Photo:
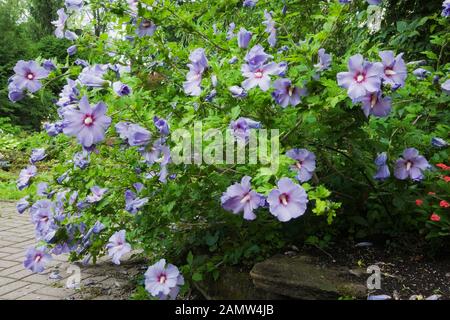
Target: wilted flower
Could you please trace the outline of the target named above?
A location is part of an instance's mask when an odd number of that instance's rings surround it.
[[[65,5],[68,10],[80,10],[83,6],[83,0],[65,0]]]
[[[236,26],[234,22],[231,22],[229,25],[229,27],[227,31],[227,35],[226,39],[229,40],[235,37],[234,31]]]
[[[112,235],[109,240],[109,242],[106,247],[107,250],[108,248],[108,253],[111,258],[112,256],[112,262],[118,265],[120,265],[120,260],[122,256],[123,255],[131,251],[131,245],[126,242],[125,235],[125,230],[120,230]]]
[[[97,64],[97,65],[86,67],[83,69],[78,78],[81,84],[88,87],[102,87],[104,86],[109,82],[103,79],[103,78],[106,73],[108,69],[108,65],[101,65]]]
[[[427,170],[430,166],[427,160],[423,156],[419,155],[419,151],[414,148],[407,148],[403,153],[403,157],[397,160],[394,173],[395,177],[401,180],[407,179],[408,177],[415,181],[419,181],[423,179],[423,171]]]
[[[431,72],[425,69],[421,68],[418,68],[414,70],[413,73],[416,77],[417,79],[422,80],[426,79],[429,74],[431,74]]]
[[[238,86],[233,86],[229,88],[229,90],[234,98],[243,98],[247,97],[248,94],[247,93],[242,87]]]
[[[44,271],[45,270],[45,266],[52,258],[50,254],[48,254],[47,248],[42,246],[43,247],[35,248],[33,247],[28,249],[24,263],[25,268],[30,270],[34,273],[40,273]]]
[[[17,102],[21,100],[25,97],[25,95],[22,89],[18,88],[17,84],[13,82],[10,82],[8,86],[8,96],[9,100],[13,102]]]
[[[381,57],[384,68],[384,73],[381,75],[384,82],[390,85],[395,88],[402,87],[405,85],[405,81],[407,77],[407,69],[404,61],[402,57],[403,53],[400,54],[395,57],[393,51],[380,51],[379,56]]]
[[[234,136],[237,139],[247,140],[249,138],[251,129],[257,129],[261,128],[261,123],[248,118],[242,117],[235,121],[231,121],[230,125],[230,129],[231,129]]]
[[[319,61],[318,62],[314,67],[316,68],[316,70],[320,72],[329,69],[331,66],[332,59],[331,55],[326,53],[325,50],[326,49],[321,48],[318,52]]]
[[[375,160],[374,162],[377,167],[377,171],[373,178],[377,180],[384,180],[390,177],[390,172],[389,168],[387,164],[387,156],[386,152],[382,152],[384,153],[379,154]]]
[[[29,185],[31,178],[35,177],[37,173],[37,169],[34,165],[30,165],[19,173],[19,177],[17,181],[17,189],[22,190],[29,186]]]
[[[64,31],[66,22],[68,17],[63,8],[57,10],[58,20],[50,22],[56,27],[55,33],[55,36],[58,38],[64,38]]]
[[[154,125],[161,135],[169,135],[170,131],[169,125],[167,121],[165,119],[155,116],[153,119]]]
[[[145,274],[145,288],[153,297],[157,297],[163,300],[169,298],[175,300],[179,292],[179,286],[184,285],[184,279],[177,267],[171,264],[166,265],[165,259],[161,259],[161,260],[149,267]]]
[[[441,86],[442,90],[447,94],[450,95],[450,79],[446,80]]]
[[[306,89],[301,89],[295,86],[293,86],[291,80],[283,78],[282,79],[278,79],[274,82],[273,86],[275,90],[272,95],[276,102],[284,108],[289,105],[294,106],[298,105],[301,101],[301,97],[306,95]]]
[[[286,155],[290,158],[296,160],[295,164],[291,166],[291,170],[297,171],[297,179],[301,182],[306,182],[311,179],[316,168],[316,158],[315,154],[305,149],[293,149],[288,151],[287,151]]]
[[[74,166],[79,168],[83,170],[84,169],[88,167],[90,161],[88,156],[83,152],[78,152],[74,154],[73,160]]]
[[[29,92],[33,93],[41,89],[42,85],[40,80],[45,78],[49,75],[49,71],[44,68],[39,66],[36,61],[26,61],[20,60],[14,68],[15,75],[12,78],[13,83],[18,89],[23,90],[27,89]]]
[[[442,5],[443,11],[442,9],[442,13],[441,13],[443,17],[449,17],[450,15],[450,0],[445,0]]]
[[[43,68],[50,72],[57,69],[56,68],[56,67],[52,60],[45,60],[43,63]]]
[[[79,106],[79,110],[75,109],[67,110],[64,114],[64,124],[63,133],[69,136],[76,136],[80,144],[87,148],[104,140],[105,132],[111,124],[111,118],[106,115],[107,106],[102,102],[99,103],[92,108],[86,96],[84,96],[80,101]]]
[[[348,64],[349,72],[341,72],[337,74],[338,85],[348,90],[349,97],[355,100],[364,96],[368,93],[378,92],[380,90],[381,80],[381,76],[383,73],[383,65],[380,63],[372,63],[365,61],[361,53],[350,57]]]
[[[93,187],[89,189],[91,190],[92,194],[86,197],[86,201],[89,203],[95,203],[101,201],[108,190],[107,188],[101,188],[97,186],[93,186]]]
[[[152,145],[148,145],[140,148],[139,151],[145,159],[146,163],[150,165],[158,163],[162,166],[166,165],[171,161],[170,155],[170,151],[169,147],[165,144],[165,140],[162,138],[156,140]]]
[[[239,32],[237,37],[238,41],[238,46],[241,48],[246,49],[248,46],[250,42],[252,37],[252,33],[248,31],[244,28],[241,28]]]
[[[19,214],[23,214],[30,206],[30,203],[28,201],[29,197],[28,196],[19,200],[16,204],[16,208]]]
[[[244,0],[243,5],[245,7],[254,7],[258,1],[259,0]]]
[[[39,149],[33,149],[30,158],[30,163],[33,164],[34,164],[45,159],[47,155],[45,149],[41,148],[37,148]]]
[[[437,137],[433,137],[431,141],[432,146],[436,147],[437,148],[443,148],[449,146],[449,143],[444,140],[444,139]]]
[[[268,41],[271,47],[274,47],[276,45],[277,41],[277,32],[275,26],[275,22],[272,17],[272,14],[268,12],[265,9],[264,16],[266,20],[263,21],[263,23],[266,27],[265,32],[269,34],[269,36]]]
[[[142,20],[136,32],[139,37],[152,36],[156,30],[157,27],[152,21],[145,19],[143,20]]]
[[[125,199],[126,203],[125,210],[131,213],[131,214],[135,214],[147,203],[149,199],[147,198],[137,198],[136,194],[130,190],[125,191]]]
[[[68,55],[71,56],[75,55],[77,53],[78,49],[76,45],[72,45],[74,46],[70,46],[67,50]]]
[[[308,199],[305,190],[300,185],[296,184],[289,178],[283,178],[277,182],[277,188],[271,191],[267,199],[270,206],[270,212],[280,220],[280,221],[285,222],[289,221],[294,218],[298,218],[304,214],[307,208]]]
[[[51,123],[46,123],[44,124],[44,128],[49,136],[53,137],[63,132],[63,122],[61,121],[57,121],[59,122]]]
[[[132,91],[131,89],[128,85],[124,84],[121,82],[114,82],[113,85],[113,89],[116,94],[121,97],[124,96],[130,95]]]
[[[246,176],[242,178],[241,183],[236,183],[228,188],[226,192],[222,195],[221,199],[222,207],[226,210],[237,214],[244,211],[244,219],[248,220],[252,220],[256,219],[256,215],[254,214],[254,210],[264,205],[265,201],[264,197],[258,193],[252,190],[250,182],[252,177]]]
[[[78,88],[77,87],[77,82],[73,80],[69,79],[67,79],[67,85],[64,86],[62,91],[59,95],[60,98],[56,104],[60,107],[64,107],[78,103],[79,99],[80,92]]]
[[[382,92],[376,92],[372,93],[369,93],[365,96],[355,100],[362,103],[362,109],[366,117],[368,117],[371,115],[378,117],[384,117],[388,116],[391,110],[391,97],[382,97]]]

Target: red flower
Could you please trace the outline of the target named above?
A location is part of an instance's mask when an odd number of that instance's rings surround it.
[[[443,178],[446,182],[450,182],[450,176],[444,176]]]
[[[437,193],[433,192],[429,191],[431,192],[428,192],[428,195],[435,195]]]
[[[450,207],[450,203],[446,202],[448,201],[442,200],[439,205],[440,205],[440,207],[444,208],[448,208]]]
[[[450,170],[450,166],[447,166],[447,165],[443,163],[438,163],[440,164],[436,164],[436,167],[438,167],[444,170],[448,170],[446,171]]]
[[[434,213],[430,216],[430,220],[433,221],[440,221],[441,217],[438,215]]]
[[[421,206],[423,204],[423,200],[419,199],[416,199],[415,202],[417,206]]]

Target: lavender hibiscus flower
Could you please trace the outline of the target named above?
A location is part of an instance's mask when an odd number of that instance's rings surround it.
[[[365,96],[355,101],[362,102],[362,109],[366,117],[369,117],[369,115],[373,115],[377,117],[384,117],[388,116],[391,110],[391,97],[382,97],[382,92],[375,92],[373,93],[369,93]]]
[[[431,139],[431,143],[433,147],[437,148],[441,148],[448,147],[450,144],[446,141],[443,139],[439,137],[434,137]]]
[[[271,47],[275,47],[277,42],[277,31],[275,27],[275,22],[272,17],[272,13],[270,13],[265,10],[264,15],[265,19],[263,23],[266,27],[265,32],[269,34],[268,43],[269,43]]]
[[[139,151],[142,155],[144,157],[145,161],[148,165],[152,165],[157,163],[163,166],[167,165],[171,160],[170,149],[165,143],[165,139],[161,138],[156,140],[152,145],[148,145],[140,148]]]
[[[418,68],[413,71],[413,75],[416,76],[417,79],[421,80],[425,80],[431,73],[431,72],[425,69],[421,68]]]
[[[45,159],[47,155],[45,149],[41,148],[36,148],[38,149],[33,149],[30,158],[30,163],[33,164],[34,164]]]
[[[267,54],[264,52],[264,48],[260,45],[258,44],[251,48],[247,54],[246,55],[244,59],[248,65],[249,65],[252,70],[256,69],[262,66],[266,63],[267,60],[272,58],[272,56]]]
[[[186,77],[186,81],[183,83],[183,87],[186,94],[193,96],[200,96],[201,92],[201,86],[202,76],[204,72],[208,67],[208,61],[205,55],[204,48],[198,48],[191,53],[189,57],[191,63],[187,65],[189,67],[189,71]]]
[[[62,91],[59,95],[59,99],[56,105],[62,108],[71,105],[78,103],[79,99],[80,92],[76,85],[78,85],[77,81],[71,80],[72,79],[67,79],[67,85],[64,86]]]
[[[170,134],[170,128],[168,123],[165,119],[155,116],[153,119],[154,125],[161,135],[166,136]]]
[[[152,21],[145,19],[141,21],[136,32],[139,37],[152,36],[155,32],[157,27]]]
[[[261,128],[261,123],[248,118],[242,117],[235,121],[231,121],[230,126],[231,131],[232,129],[233,136],[237,139],[247,140],[249,138],[251,129],[257,129]]]
[[[277,188],[272,190],[269,195],[267,201],[270,207],[270,212],[280,220],[280,221],[285,222],[289,221],[294,218],[298,218],[304,214],[307,208],[308,199],[305,190],[300,185],[296,184],[289,178],[282,178],[277,184]]]
[[[41,240],[45,239],[47,236],[53,232],[55,228],[54,221],[55,205],[52,201],[45,199],[41,200],[37,200],[32,206],[30,210],[32,221],[35,225],[36,237]]]
[[[138,198],[135,193],[130,190],[125,191],[125,202],[126,200],[125,210],[132,214],[136,214],[148,201],[150,199],[146,198]]]
[[[121,83],[123,82],[118,81],[113,83],[113,89],[116,94],[120,97],[130,95],[132,91],[130,87],[128,85]]]
[[[320,50],[319,48],[318,55],[319,59],[318,63],[314,66],[317,71],[319,72],[324,71],[330,68],[331,66],[332,59],[331,55],[326,53],[325,50],[326,49],[321,48]]]
[[[65,0],[65,5],[68,10],[72,10],[76,11],[80,10],[83,6],[83,0]]]
[[[80,144],[84,147],[88,148],[104,140],[105,132],[111,124],[111,118],[106,115],[107,106],[102,102],[99,103],[92,108],[86,96],[84,96],[80,101],[79,106],[79,110],[74,109],[68,110],[64,113],[64,124],[63,133],[69,136],[76,136]]]
[[[390,176],[390,172],[389,168],[387,164],[387,156],[386,152],[382,152],[384,153],[379,154],[375,160],[374,162],[377,167],[377,171],[373,178],[377,180],[384,180],[389,178]]]
[[[29,186],[31,178],[35,177],[37,173],[37,169],[34,165],[30,165],[19,173],[19,177],[17,181],[17,189],[22,190]]]
[[[97,64],[97,65],[86,67],[83,69],[78,78],[80,83],[85,86],[90,87],[96,87],[100,88],[103,87],[108,84],[108,81],[103,78],[107,72],[108,70],[108,65],[101,65]]]
[[[273,86],[275,90],[272,95],[276,102],[284,108],[285,108],[289,105],[294,106],[298,105],[301,101],[301,96],[306,96],[306,91],[295,86],[293,86],[291,80],[283,78],[282,79],[278,79],[274,82]]]
[[[450,79],[446,80],[443,84],[442,82],[441,88],[446,94],[450,95]]]
[[[78,47],[75,45],[71,46],[67,49],[67,51],[68,55],[71,56],[75,55],[78,51]]]
[[[112,235],[109,240],[109,242],[106,247],[107,250],[108,248],[108,255],[112,258],[112,262],[115,264],[120,265],[120,260],[123,255],[130,252],[131,250],[131,245],[126,242],[125,235],[125,230],[120,230]]]
[[[244,28],[241,28],[239,32],[237,37],[238,41],[238,45],[239,47],[244,49],[248,48],[248,46],[252,38],[252,33],[248,31]]]
[[[226,192],[222,195],[221,199],[222,207],[226,210],[231,212],[237,214],[243,211],[244,213],[244,219],[248,220],[252,220],[256,219],[256,215],[254,214],[254,210],[264,205],[265,201],[264,197],[251,189],[251,177],[246,176],[242,178],[241,183],[236,183],[228,188]]]
[[[25,95],[22,89],[18,88],[17,84],[13,82],[10,82],[8,86],[8,96],[9,100],[13,102],[17,102],[21,100],[25,97]]]
[[[390,85],[395,88],[402,87],[405,85],[405,81],[407,77],[407,70],[406,65],[402,57],[403,53],[400,54],[395,57],[393,51],[380,51],[379,56],[381,57],[384,68],[384,73],[381,75],[384,82]]]
[[[90,190],[91,190],[92,194],[86,197],[87,204],[88,203],[96,203],[102,200],[104,196],[108,190],[107,188],[101,188],[97,186],[93,186]]]
[[[161,260],[149,267],[145,274],[145,288],[153,297],[157,297],[162,300],[169,299],[175,300],[179,292],[179,286],[184,285],[184,279],[177,267],[171,264],[166,265],[165,259],[161,259]]]
[[[296,160],[295,164],[291,166],[291,170],[297,171],[297,179],[301,182],[306,182],[311,179],[316,168],[316,158],[315,154],[311,152],[306,149],[294,149],[287,151],[286,155],[290,158]]]
[[[243,76],[248,78],[242,82],[242,87],[247,91],[258,86],[263,91],[269,90],[271,84],[271,80],[270,75],[277,75],[279,70],[278,64],[272,62],[257,68],[253,68],[247,64],[242,65],[241,70]]]
[[[243,98],[247,97],[248,94],[247,93],[242,87],[238,86],[233,86],[229,88],[229,90],[234,98]]]
[[[403,153],[402,158],[398,159],[395,167],[394,174],[397,179],[404,180],[410,178],[415,181],[421,181],[424,177],[423,172],[428,169],[430,166],[427,160],[423,156],[419,155],[419,151],[414,148],[407,148]]]
[[[66,22],[68,17],[63,8],[57,10],[58,20],[50,22],[56,27],[55,34],[55,36],[60,39],[63,38],[64,38],[64,31]]]
[[[41,246],[41,247],[36,248],[32,247],[28,249],[24,263],[25,268],[30,270],[34,273],[40,273],[44,271],[45,270],[45,266],[52,258],[48,251],[46,247]]]
[[[446,0],[442,3],[442,7],[443,9],[441,15],[444,17],[449,17],[450,15],[450,0]]]
[[[29,196],[27,196],[19,200],[16,204],[16,208],[19,214],[23,214],[30,206],[30,204],[28,200],[29,198]]]
[[[120,137],[131,146],[143,146],[147,145],[150,141],[151,137],[151,133],[146,129],[136,124],[131,123],[127,122],[120,122],[116,124],[115,128]]]
[[[49,76],[49,71],[44,68],[39,66],[36,61],[26,61],[20,60],[14,68],[15,75],[11,78],[18,89],[23,90],[27,89],[29,92],[34,93],[40,89],[41,89],[42,85],[40,80],[45,78]]]
[[[348,64],[349,72],[341,72],[337,74],[338,85],[348,90],[349,97],[355,100],[364,96],[368,93],[378,92],[380,90],[381,80],[381,76],[383,73],[383,65],[380,63],[372,63],[365,61],[360,53],[350,57]]]
[[[257,4],[258,0],[244,0],[243,5],[245,7],[253,7]]]

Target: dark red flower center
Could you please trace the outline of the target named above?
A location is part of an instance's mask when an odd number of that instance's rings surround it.
[[[256,70],[255,74],[255,78],[259,79],[263,77],[264,73],[262,69],[257,69],[259,70]]]
[[[289,195],[285,193],[284,193],[279,196],[279,200],[280,204],[284,205],[284,207],[285,205],[286,207],[289,202]]]
[[[164,284],[166,282],[167,278],[166,274],[162,273],[164,274],[160,274],[158,278],[158,282],[161,284]]]
[[[365,81],[366,77],[367,76],[363,73],[358,73],[354,78],[357,83],[361,83]]]
[[[35,76],[34,74],[30,72],[30,73],[27,74],[26,77],[28,80],[34,80]]]
[[[42,255],[41,254],[37,254],[34,260],[36,262],[40,262],[41,258],[42,260]]]
[[[85,117],[83,121],[84,125],[88,126],[89,127],[93,125],[94,123],[94,119],[93,115],[88,114],[86,115],[85,116]]]

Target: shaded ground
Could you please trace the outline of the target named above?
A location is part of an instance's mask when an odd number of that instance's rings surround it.
[[[425,298],[434,294],[441,295],[441,299],[450,299],[450,257],[442,257],[435,259],[421,255],[407,253],[398,249],[392,251],[388,251],[383,248],[372,246],[364,247],[360,247],[345,245],[326,250],[313,249],[308,251],[313,254],[320,257],[323,263],[344,266],[348,268],[349,277],[357,277],[363,281],[367,281],[367,278],[373,273],[367,273],[367,267],[374,265],[379,266],[381,273],[381,290],[370,290],[371,295],[385,294],[397,299],[408,299],[413,295],[421,295]]]

